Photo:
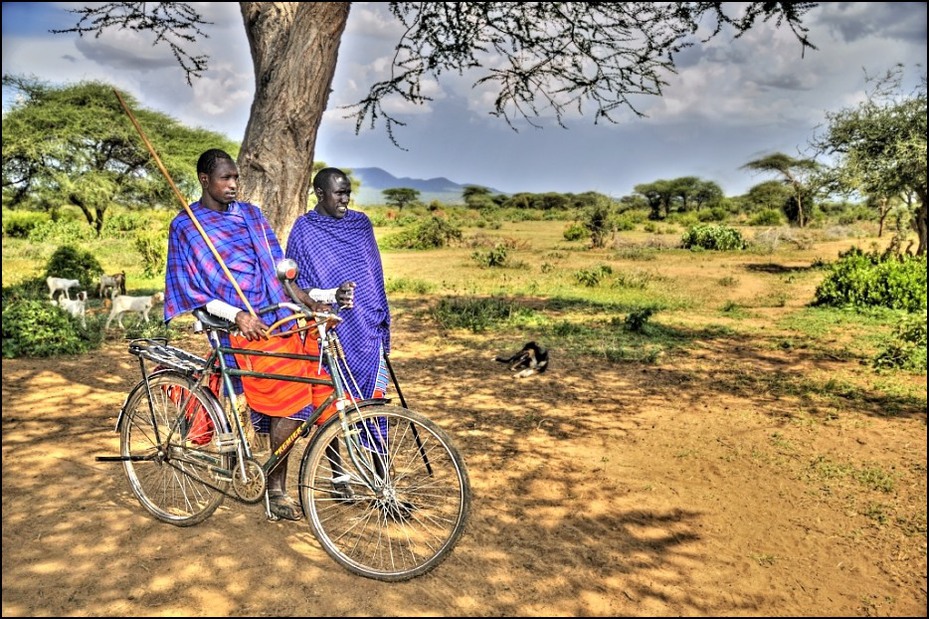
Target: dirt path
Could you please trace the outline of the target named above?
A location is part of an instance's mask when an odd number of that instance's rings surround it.
[[[3,518],[3,616],[623,616],[926,616],[926,412],[881,394],[849,401],[830,391],[803,389],[804,381],[851,378],[863,369],[854,361],[823,360],[801,350],[781,352],[760,342],[709,340],[701,350],[654,365],[585,363],[573,367],[554,350],[548,374],[515,382],[489,356],[430,332],[409,333],[401,319],[395,326],[393,362],[410,406],[426,412],[454,435],[468,463],[474,494],[471,525],[450,558],[431,574],[406,583],[384,584],[349,575],[323,553],[304,523],[266,522],[261,508],[228,501],[207,522],[189,529],[170,527],[149,517],[131,495],[119,465],[95,461],[95,456],[116,454],[115,416],[138,370],[120,342],[87,357],[2,362]],[[781,380],[798,387],[774,388]]]

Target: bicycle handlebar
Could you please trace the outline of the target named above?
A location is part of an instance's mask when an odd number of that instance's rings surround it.
[[[291,259],[284,259],[277,264],[276,274],[292,302],[283,301],[260,308],[256,312],[257,317],[280,309],[289,310],[291,314],[278,320],[266,329],[266,333],[270,336],[272,331],[289,322],[303,319],[312,324],[294,330],[273,334],[278,335],[303,330],[312,326],[332,328],[341,322],[338,306],[332,306],[331,311],[319,311],[311,308],[301,302],[295,291],[293,282],[296,278],[298,270],[296,262]],[[213,316],[207,312],[202,307],[194,311],[194,316],[201,324],[210,328],[231,331],[236,330],[236,324],[231,321]]]

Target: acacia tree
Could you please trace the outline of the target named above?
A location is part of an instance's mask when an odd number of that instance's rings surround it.
[[[898,199],[909,205],[914,194],[918,201],[911,210],[911,226],[918,236],[917,255],[925,254],[927,246],[927,95],[925,73],[915,92],[902,94],[903,68],[898,65],[879,78],[870,80],[872,87],[864,101],[855,107],[828,114],[826,132],[814,139],[813,144],[819,150],[837,157],[836,165],[827,171],[835,189],[863,193],[879,208],[882,221],[890,199]]]
[[[670,213],[672,204],[677,194],[677,191],[673,180],[660,179],[650,183],[646,183],[635,185],[633,189],[634,194],[643,196],[646,200],[650,209],[649,218],[653,220],[665,219]]]
[[[783,181],[792,191],[789,203],[789,208],[785,209],[788,218],[802,228],[806,226],[809,216],[810,205],[806,203],[808,198],[814,193],[811,188],[814,173],[820,168],[814,159],[797,159],[782,153],[775,153],[746,163],[743,168],[761,172],[771,172],[779,174],[783,177]]]
[[[76,206],[99,235],[105,222],[106,210],[115,202],[131,207],[177,204],[169,186],[162,182],[155,163],[129,123],[111,87],[99,82],[85,82],[65,87],[54,87],[34,79],[4,75],[3,84],[18,91],[18,100],[3,117],[2,178],[4,204],[13,207],[26,207],[54,212],[64,205]],[[152,138],[168,147],[162,163],[178,178],[179,189],[188,195],[199,190],[190,171],[190,164],[208,146],[235,147],[233,143],[219,134],[200,129],[190,129],[163,113],[140,109],[135,114],[141,122],[151,127]],[[128,104],[137,105],[133,99],[128,98]]]
[[[543,113],[552,113],[560,124],[566,112],[592,105],[594,120],[616,122],[612,115],[621,108],[640,115],[629,95],[661,95],[666,76],[675,72],[674,54],[731,28],[737,38],[761,21],[789,27],[804,49],[813,48],[801,19],[817,2],[770,3],[534,2],[389,2],[390,12],[406,26],[386,79],[373,85],[355,107],[357,131],[382,121],[395,144],[395,128],[405,125],[382,105],[394,95],[417,105],[431,100],[419,87],[424,78],[487,67],[474,85],[492,84],[499,88],[492,113],[511,123],[517,117],[531,122]],[[351,2],[239,2],[254,64],[255,95],[238,159],[243,197],[261,204],[280,237],[286,238],[293,220],[305,209],[309,193],[316,137],[328,100],[338,57],[338,48],[349,14]],[[190,3],[109,2],[73,10],[81,17],[74,27],[53,32],[98,35],[109,28],[153,31],[156,43],[168,44],[190,81],[207,71],[208,59],[192,52],[207,25]],[[711,30],[702,38],[697,31],[708,22]]]
[[[381,191],[387,203],[396,206],[401,213],[403,207],[416,201],[419,199],[420,193],[418,190],[411,188],[390,188]]]

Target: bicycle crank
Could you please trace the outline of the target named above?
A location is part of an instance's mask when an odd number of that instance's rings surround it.
[[[266,487],[266,475],[261,465],[254,458],[248,458],[244,463],[245,476],[242,475],[242,467],[236,466],[233,474],[232,487],[236,494],[243,502],[250,503],[256,503],[263,499]]]

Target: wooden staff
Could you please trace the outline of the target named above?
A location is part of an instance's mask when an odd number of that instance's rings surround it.
[[[221,257],[211,240],[190,208],[185,199],[177,187],[151,144],[145,135],[141,127],[126,104],[118,91],[114,88],[114,93],[154,159],[158,167],[168,182],[183,208],[189,216],[238,294],[250,314],[257,317],[256,313],[250,304]]]

